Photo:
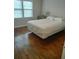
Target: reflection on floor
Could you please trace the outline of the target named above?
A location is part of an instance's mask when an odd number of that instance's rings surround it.
[[[15,57],[14,55],[15,59],[60,59],[62,54],[62,50],[64,43],[64,39],[65,41],[64,36],[65,36],[64,31],[58,33],[49,37],[46,39],[42,39],[40,38],[36,35],[27,30],[27,28],[25,27],[23,28],[21,28],[15,29]]]

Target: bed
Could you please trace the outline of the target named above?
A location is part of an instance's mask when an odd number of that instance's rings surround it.
[[[65,23],[62,18],[53,18],[49,17],[45,19],[36,20],[32,20],[27,22],[27,26],[28,30],[29,30],[41,38],[44,39],[58,32],[63,30],[65,26],[64,23],[65,25]]]

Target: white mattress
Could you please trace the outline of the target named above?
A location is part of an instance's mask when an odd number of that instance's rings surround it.
[[[64,22],[62,21],[57,21],[45,19],[40,19],[42,20],[35,20],[29,21],[27,22],[27,26],[30,31],[34,33],[40,37],[44,39],[51,35],[64,29]]]

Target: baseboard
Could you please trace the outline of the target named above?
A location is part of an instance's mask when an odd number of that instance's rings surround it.
[[[26,25],[22,25],[18,26],[14,26],[14,28],[18,28],[28,26]]]

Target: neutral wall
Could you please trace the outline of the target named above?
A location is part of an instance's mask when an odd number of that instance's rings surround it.
[[[15,28],[19,27],[26,26],[26,22],[30,20],[38,18],[36,17],[41,14],[41,10],[43,10],[41,8],[42,4],[42,0],[33,0],[33,17],[31,18],[22,18],[14,19],[14,26]]]
[[[65,17],[65,0],[43,0],[43,4],[42,11],[43,14],[47,14],[45,13],[47,12],[51,13],[49,14],[53,16]]]
[[[21,26],[26,26],[26,22],[32,19],[33,18],[16,18],[18,19],[14,19],[14,28],[23,27]]]

